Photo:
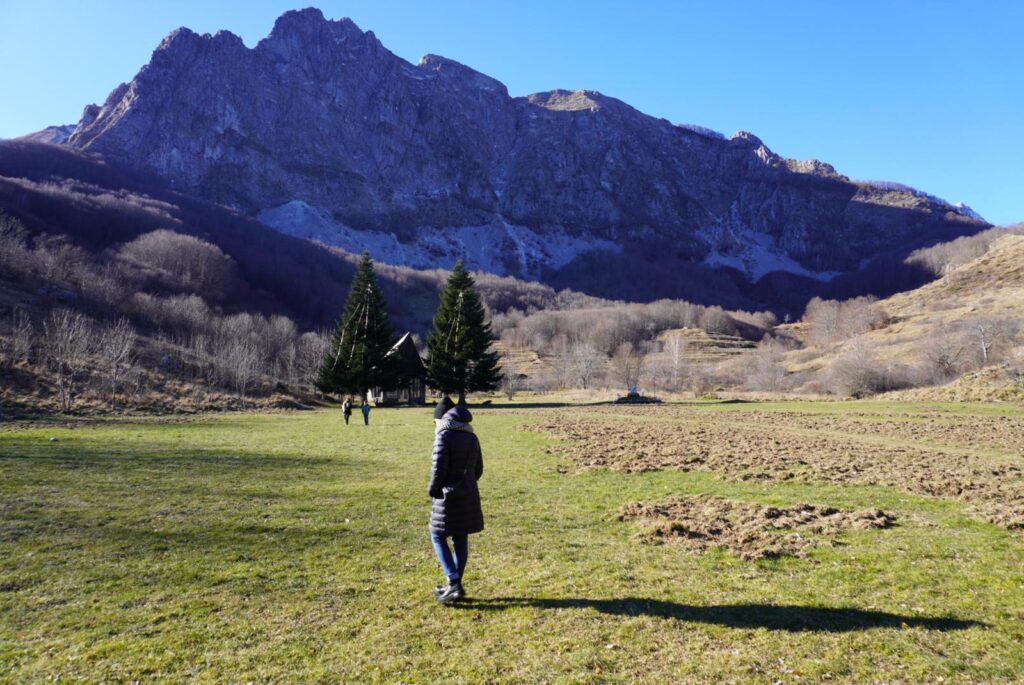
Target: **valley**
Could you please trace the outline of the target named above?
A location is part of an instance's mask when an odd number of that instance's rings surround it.
[[[265,680],[412,682],[437,678],[481,682],[909,682],[1016,683],[1022,678],[1022,537],[993,495],[1020,491],[1019,409],[1014,406],[888,402],[683,403],[659,407],[500,405],[473,408],[487,468],[480,482],[487,528],[473,539],[466,601],[440,611],[429,590],[439,576],[426,533],[431,417],[428,409],[376,409],[370,427],[344,425],[339,410],[208,415],[187,418],[82,420],[4,425],[0,437],[0,681]]]

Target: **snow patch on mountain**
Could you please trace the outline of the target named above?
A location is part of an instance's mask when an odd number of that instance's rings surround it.
[[[394,233],[353,228],[335,220],[329,212],[300,200],[295,200],[260,212],[257,217],[263,223],[285,234],[319,242],[358,254],[367,249],[373,258],[383,262],[422,269],[433,268],[450,268],[457,259],[463,259],[470,268],[498,274],[538,279],[545,268],[559,269],[581,255],[594,250],[621,252],[621,246],[608,240],[572,236],[562,230],[548,230],[542,235],[527,227],[511,224],[499,218],[485,225],[449,228],[421,227],[415,231],[415,238],[410,242],[404,242]]]
[[[329,212],[300,200],[296,200],[263,211],[256,217],[262,222],[283,233],[337,247],[353,253],[367,251],[378,261],[421,269],[450,268],[457,259],[463,259],[471,269],[538,280],[545,269],[558,270],[579,256],[595,250],[622,252],[622,245],[608,240],[573,236],[562,230],[548,230],[542,235],[527,227],[508,223],[500,218],[485,225],[447,228],[421,227],[414,232],[416,238],[404,242],[394,233],[354,228],[336,220]],[[779,247],[773,236],[755,231],[730,221],[703,229],[698,234],[710,247],[703,263],[713,267],[728,267],[743,272],[754,282],[771,272],[781,271],[823,280],[832,279],[838,272],[814,272],[800,264]]]
[[[756,282],[768,273],[781,271],[813,278],[824,281],[834,278],[840,272],[817,272],[808,269],[789,256],[777,243],[774,236],[729,224],[720,224],[699,230],[697,235],[709,244],[709,251],[702,263],[714,267],[729,267],[745,273],[752,282]]]

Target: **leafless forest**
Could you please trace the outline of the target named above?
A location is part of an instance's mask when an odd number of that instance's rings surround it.
[[[237,260],[214,244],[196,236],[161,227],[93,252],[63,237],[31,232],[20,220],[5,214],[0,220],[0,273],[13,296],[0,321],[0,356],[9,381],[6,400],[16,402],[19,393],[65,413],[84,406],[113,409],[146,404],[141,398],[186,387],[231,396],[236,405],[274,394],[312,396],[315,373],[328,345],[328,329],[268,309]],[[883,359],[864,334],[892,323],[874,298],[812,299],[798,321],[781,321],[774,313],[732,311],[673,299],[641,304],[617,303],[514,279],[477,274],[478,283],[490,312],[493,331],[505,353],[505,392],[603,388],[624,391],[637,386],[648,393],[689,392],[699,395],[723,389],[864,396],[891,390],[940,384],[986,366],[1006,365],[1011,376],[1024,383],[1024,366],[1019,360],[1020,319],[996,316],[945,325],[915,343],[914,354],[896,361]],[[994,239],[1020,229],[996,229],[913,253],[907,260],[940,276],[985,253]],[[406,294],[417,291],[427,312],[447,272],[379,266],[389,295],[408,306]],[[422,341],[427,315],[411,319],[398,308],[396,323],[417,326],[417,339]],[[800,359],[822,359],[828,363],[801,368]]]

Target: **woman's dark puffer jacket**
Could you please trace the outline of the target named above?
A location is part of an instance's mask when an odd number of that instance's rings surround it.
[[[479,492],[476,482],[483,474],[483,463],[479,442],[470,425],[473,417],[466,407],[460,405],[446,412],[436,436],[433,449],[432,471],[428,492],[433,499],[429,526],[430,532],[446,536],[470,534],[483,531],[484,525]],[[453,485],[462,479],[464,475],[472,482],[468,493],[460,497],[446,497],[443,487]]]

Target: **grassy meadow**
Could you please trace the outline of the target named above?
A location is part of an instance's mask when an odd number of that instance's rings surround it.
[[[427,480],[433,426],[429,409],[377,409],[369,427],[343,424],[339,411],[206,415],[179,419],[93,420],[26,426],[0,431],[0,682],[396,683],[953,682],[1011,683],[1024,681],[1024,535],[982,521],[958,501],[919,496],[879,486],[728,480],[714,473],[672,470],[637,473],[569,469],[553,437],[524,428],[556,411],[545,406],[494,406],[475,410],[486,466],[481,484],[487,530],[472,538],[465,603],[441,608],[430,591],[441,578],[427,535]],[[722,549],[694,555],[673,544],[646,544],[618,513],[627,503],[700,493],[778,506],[807,502],[851,509],[880,508],[897,515],[898,526],[846,532],[839,545],[815,547],[808,557],[745,561]],[[695,404],[712,423],[724,412],[764,411],[855,414],[867,423],[887,420],[906,411],[908,404],[830,403]],[[939,421],[974,415],[1024,421],[1024,410],[1003,405],[942,405]],[[1021,453],[980,446],[987,457],[1024,460]],[[623,408],[622,431],[630,431],[628,408]]]

